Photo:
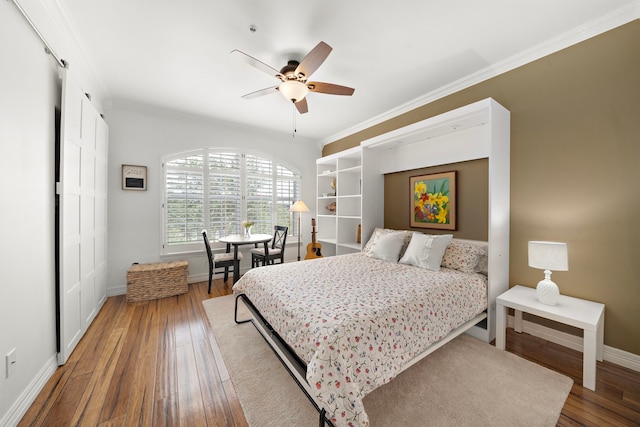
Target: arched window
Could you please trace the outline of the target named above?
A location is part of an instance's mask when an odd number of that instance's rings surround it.
[[[216,240],[223,236],[240,233],[240,222],[246,219],[255,222],[253,229],[255,233],[273,234],[273,225],[284,225],[289,227],[289,235],[298,236],[297,226],[289,211],[290,206],[300,198],[301,174],[278,161],[272,156],[229,149],[216,149],[210,148],[175,154],[163,158],[164,182],[163,219],[163,254],[201,250],[202,240],[201,230],[206,229],[211,240]]]

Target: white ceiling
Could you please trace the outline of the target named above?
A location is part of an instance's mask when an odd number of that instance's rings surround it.
[[[233,49],[238,49],[280,70],[289,58],[299,60],[320,41],[328,43],[334,50],[310,79],[354,87],[356,92],[350,97],[312,93],[308,95],[309,114],[296,115],[297,134],[326,142],[375,118],[439,93],[452,84],[459,86],[480,76],[490,76],[529,60],[539,52],[572,40],[605,22],[616,22],[617,17],[637,13],[638,0],[454,0],[437,2],[430,0],[310,0],[299,2],[285,2],[257,0],[56,0],[59,11],[82,48],[108,98],[114,101],[127,101],[266,128],[291,134],[294,116],[293,106],[278,93],[247,101],[240,95],[278,84],[277,80],[229,55]],[[252,24],[258,29],[254,34],[248,29]]]

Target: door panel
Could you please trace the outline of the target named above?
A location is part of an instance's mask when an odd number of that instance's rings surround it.
[[[69,73],[69,69],[63,69],[60,147],[60,181],[58,188],[60,198],[59,243],[60,298],[59,305],[60,318],[59,323],[60,343],[59,364],[64,364],[106,299],[106,253],[107,229],[106,225],[108,129],[107,125]]]

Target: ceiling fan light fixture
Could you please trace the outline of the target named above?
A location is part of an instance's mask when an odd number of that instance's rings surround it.
[[[279,85],[278,89],[286,99],[295,103],[301,100],[308,94],[309,90],[305,84],[299,81],[293,80],[288,80],[283,82]]]

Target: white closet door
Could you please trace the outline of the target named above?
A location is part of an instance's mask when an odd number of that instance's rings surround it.
[[[58,186],[60,197],[60,329],[60,350],[57,363],[64,364],[96,315],[106,298],[106,233],[107,141],[108,130],[106,124],[80,88],[70,75],[66,68],[63,72],[60,156],[60,182]]]

